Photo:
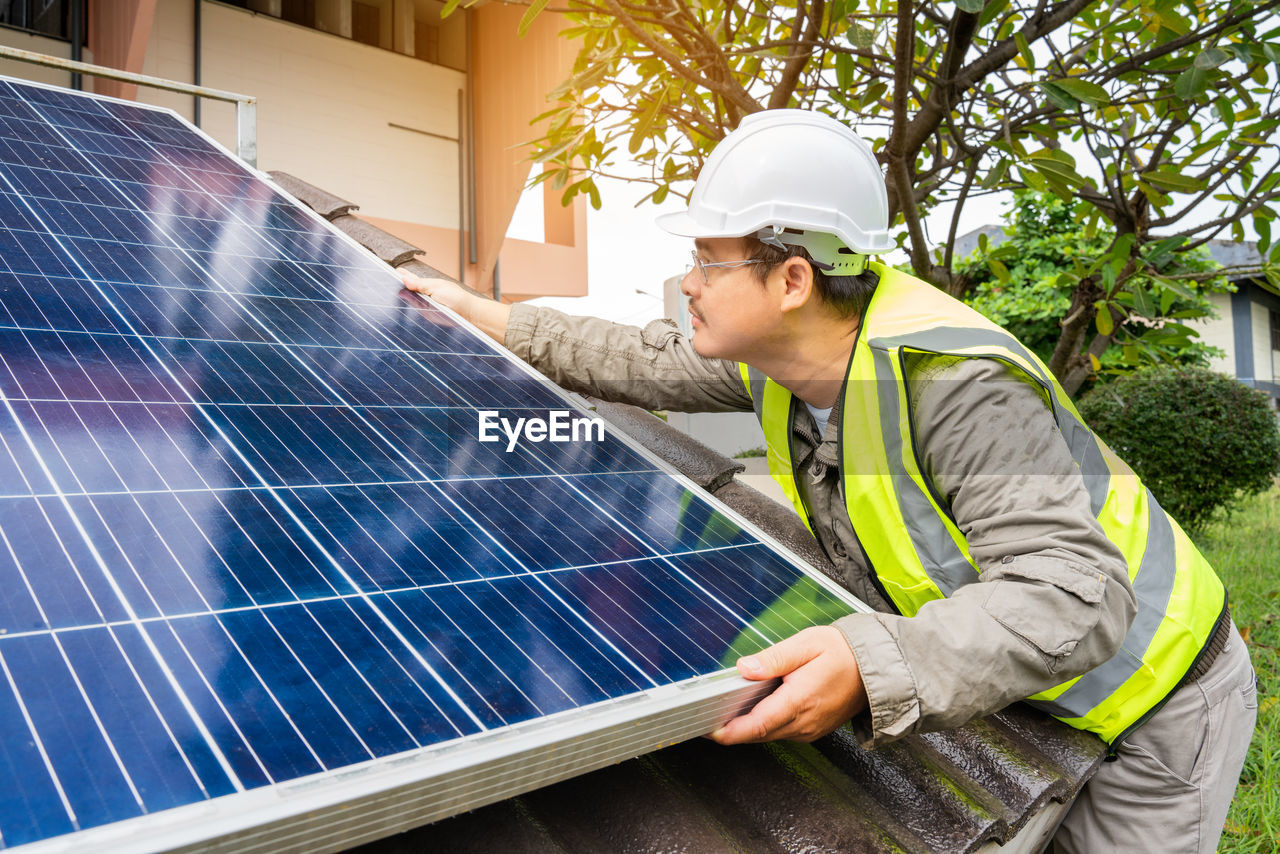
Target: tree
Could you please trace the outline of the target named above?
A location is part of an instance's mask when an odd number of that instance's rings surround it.
[[[620,157],[650,165],[654,201],[686,190],[710,148],[747,114],[768,107],[802,106],[824,110],[851,123],[871,141],[886,169],[892,217],[916,274],[955,295],[965,295],[973,283],[956,269],[951,248],[965,203],[985,194],[1027,187],[1084,203],[1077,214],[1089,225],[1104,224],[1111,239],[1107,251],[1071,275],[1071,298],[1048,364],[1070,392],[1078,388],[1130,318],[1149,304],[1130,289],[1168,261],[1224,233],[1241,239],[1250,220],[1267,262],[1264,273],[1279,283],[1280,246],[1269,239],[1280,177],[1271,137],[1280,119],[1276,65],[1280,60],[1279,0],[853,0],[726,0],[717,4],[692,0],[568,0],[569,36],[580,44],[574,76],[553,93],[547,134],[535,141],[535,159],[549,165],[542,175],[570,197],[581,191],[596,196],[594,177],[611,173]],[[926,234],[925,216],[949,208],[947,238],[934,242]],[[548,0],[532,0],[525,22],[546,11]],[[1191,210],[1210,210],[1208,221],[1189,218]]]
[[[997,240],[987,240],[985,233],[972,254],[956,262],[955,270],[971,284],[965,301],[989,318],[1010,330],[1042,359],[1049,360],[1060,333],[1060,320],[1070,308],[1073,284],[1092,260],[1106,253],[1113,237],[1102,230],[1089,231],[1079,226],[1080,202],[1069,204],[1051,194],[1022,190],[1013,192],[1010,224]],[[1144,365],[1208,366],[1208,358],[1216,353],[1184,322],[1209,316],[1215,310],[1207,294],[1228,291],[1231,286],[1223,277],[1204,278],[1219,269],[1204,249],[1167,256],[1156,277],[1138,274],[1119,297],[1131,309],[1130,299],[1149,300],[1140,313],[1135,311],[1112,332],[1116,344],[1092,367],[1097,371],[1116,375]]]
[[[1206,370],[1162,368],[1135,372],[1113,383],[1094,389],[1079,400],[1079,411],[1093,430],[1132,467],[1166,510],[1188,529],[1198,529],[1221,507],[1229,513],[1242,498],[1271,489],[1280,470],[1280,435],[1271,401],[1265,392],[1247,387],[1233,378]]]

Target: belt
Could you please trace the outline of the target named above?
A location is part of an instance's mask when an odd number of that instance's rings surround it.
[[[1225,608],[1219,617],[1212,634],[1199,656],[1178,685],[1180,687],[1192,683],[1205,675],[1209,671],[1219,655],[1226,646],[1232,631],[1232,622],[1229,609]]]

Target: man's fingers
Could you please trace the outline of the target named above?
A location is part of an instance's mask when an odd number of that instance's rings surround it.
[[[429,295],[431,291],[431,285],[430,280],[422,278],[406,271],[400,271],[402,283],[407,289],[417,292],[425,293]]]
[[[741,658],[737,661],[737,669],[744,678],[757,681],[782,677],[797,669],[821,653],[821,647],[812,636],[813,629],[807,629],[755,654]]]
[[[795,718],[795,704],[790,692],[784,684],[759,702],[748,714],[735,717],[710,734],[710,738],[721,744],[758,743],[786,737],[786,729]]]

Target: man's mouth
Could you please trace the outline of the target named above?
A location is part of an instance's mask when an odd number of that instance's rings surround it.
[[[689,311],[694,325],[703,325],[706,323],[699,312],[695,310],[692,304],[690,304]]]

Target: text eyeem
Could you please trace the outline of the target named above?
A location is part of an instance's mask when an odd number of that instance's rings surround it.
[[[483,442],[498,442],[505,436],[507,442],[505,450],[509,453],[513,451],[521,439],[536,443],[545,441],[557,443],[604,440],[604,420],[599,417],[577,416],[567,410],[550,410],[547,418],[535,417],[521,417],[513,420],[501,416],[497,410],[483,410],[478,412],[478,441]]]

